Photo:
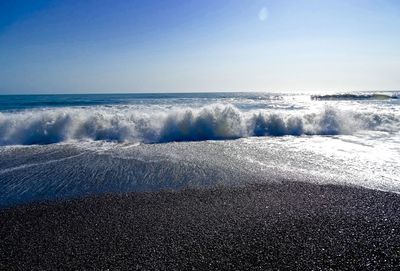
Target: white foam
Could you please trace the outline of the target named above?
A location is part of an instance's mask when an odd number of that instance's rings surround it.
[[[199,108],[163,109],[146,111],[133,108],[107,107],[75,108],[59,108],[0,113],[0,145],[19,145],[46,144],[71,141],[98,140],[137,143],[153,143],[177,141],[189,141],[231,139],[253,136],[314,135],[327,135],[350,134],[362,130],[387,131],[399,131],[400,123],[398,116],[388,113],[362,112],[326,107],[317,112],[292,111],[280,112],[263,110],[251,111],[242,111],[232,105],[214,104]]]

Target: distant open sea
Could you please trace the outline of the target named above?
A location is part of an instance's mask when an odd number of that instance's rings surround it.
[[[382,92],[364,92],[304,94],[257,93],[108,94],[66,95],[0,95],[0,207],[35,201],[61,199],[109,192],[150,191],[221,185],[242,185],[258,182],[277,182],[292,180],[325,184],[330,183],[359,186],[400,193],[400,92]]]

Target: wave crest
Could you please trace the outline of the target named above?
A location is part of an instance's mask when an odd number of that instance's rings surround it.
[[[244,112],[231,105],[213,105],[197,109],[171,110],[170,112],[160,111],[152,111],[148,113],[137,110],[127,110],[123,111],[113,108],[101,108],[57,109],[24,111],[16,113],[0,113],[0,145],[14,145],[49,144],[72,140],[100,140],[124,142],[158,143],[176,141],[190,141],[232,139],[251,136],[318,135],[327,135],[350,134],[359,130],[399,130],[399,124],[396,116],[348,112],[341,111],[334,108],[328,107],[318,113],[289,114],[285,113],[270,113],[266,111],[250,112]]]
[[[322,95],[312,95],[311,98],[313,100],[365,100],[382,100],[399,99],[400,97],[398,94],[385,94],[376,93],[372,94],[342,94]]]

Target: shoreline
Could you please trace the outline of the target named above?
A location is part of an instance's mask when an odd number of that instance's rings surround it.
[[[36,270],[73,269],[191,269],[228,269],[232,270],[257,269],[325,269],[342,270],[366,268],[371,269],[392,269],[400,266],[400,194],[352,187],[291,182],[258,184],[241,187],[224,187],[154,192],[134,192],[123,194],[108,194],[70,200],[27,204],[0,210],[0,269]]]

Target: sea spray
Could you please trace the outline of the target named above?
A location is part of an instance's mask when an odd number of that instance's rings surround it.
[[[133,108],[121,109],[110,107],[74,108],[51,108],[39,110],[34,109],[15,112],[0,113],[0,145],[15,145],[48,144],[62,142],[70,140],[98,140],[122,142],[159,143],[175,141],[195,141],[233,139],[252,136],[317,135],[328,135],[351,134],[360,130],[398,131],[400,126],[400,119],[392,113],[354,112],[350,110],[342,110],[328,106],[317,112],[271,112],[267,110],[243,111],[233,105],[227,104],[213,104],[199,108],[186,108],[166,110],[154,110],[150,112],[145,112]]]

